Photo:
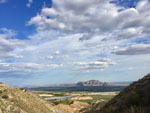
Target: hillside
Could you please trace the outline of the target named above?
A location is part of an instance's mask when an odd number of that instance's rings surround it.
[[[51,105],[49,104],[45,101],[39,98],[35,95],[29,92],[24,90],[20,90],[16,88],[8,87],[8,86],[1,83],[0,84],[0,113],[53,113],[51,109]]]
[[[92,109],[89,110],[85,112],[88,113],[150,113],[150,74],[149,74],[144,77],[136,82],[133,83],[122,91],[122,92],[107,103],[102,107],[102,104],[100,103],[97,104],[90,108]]]

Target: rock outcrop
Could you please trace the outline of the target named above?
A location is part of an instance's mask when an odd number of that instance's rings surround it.
[[[106,82],[101,82],[98,80],[90,80],[88,81],[82,81],[77,83],[76,85],[79,86],[108,86],[110,84]]]

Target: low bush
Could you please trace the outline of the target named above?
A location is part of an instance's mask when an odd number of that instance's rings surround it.
[[[0,89],[0,94],[3,93],[2,89],[1,91]]]
[[[7,99],[9,98],[8,95],[3,95],[2,98]]]
[[[131,106],[130,108],[125,110],[123,113],[149,113],[150,112],[150,108],[141,106]]]

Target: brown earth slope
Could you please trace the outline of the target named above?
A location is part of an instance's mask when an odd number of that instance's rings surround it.
[[[0,113],[53,113],[51,109],[51,105],[49,104],[45,101],[39,98],[35,95],[29,92],[24,90],[20,90],[16,88],[8,87],[8,86],[1,83],[0,84]]]
[[[122,92],[107,103],[102,107],[102,108],[98,106],[102,106],[101,103],[97,104],[96,107],[97,107],[96,109],[94,105],[90,110],[86,111],[86,113],[150,113],[150,74],[147,74],[146,76],[136,82],[133,83],[122,91]]]

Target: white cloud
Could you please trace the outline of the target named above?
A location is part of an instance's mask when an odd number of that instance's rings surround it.
[[[36,73],[45,72],[50,69],[63,67],[63,64],[46,64],[42,63],[44,64],[29,62],[12,62],[14,63],[0,61],[0,73],[5,73],[3,72],[8,73],[15,72],[16,74],[19,73],[26,73],[24,74],[31,73]]]
[[[41,13],[34,17],[28,22],[28,25],[34,25],[39,29],[46,30],[50,30],[54,29],[57,30],[61,30],[65,32],[82,32],[87,33],[102,34],[107,33],[104,35],[108,36],[113,33],[113,38],[121,39],[137,37],[141,37],[149,34],[147,27],[148,28],[150,27],[149,20],[150,13],[148,12],[150,8],[150,4],[148,0],[144,0],[139,2],[135,8],[128,8],[126,9],[122,7],[117,6],[113,4],[108,0],[93,0],[95,1],[87,0],[72,0],[74,1],[67,0],[63,0],[61,1],[57,0],[53,0],[53,6],[50,8],[44,7],[41,11]],[[117,11],[121,9],[124,9],[121,11]]]
[[[101,24],[102,22],[106,24],[109,24],[106,22],[107,18],[108,15],[109,19],[112,19],[115,14],[116,14],[118,9],[115,5],[111,4],[109,4],[109,1],[95,0],[96,1],[84,0],[72,0],[74,1],[65,0],[61,1],[57,0],[53,0],[53,7],[51,8],[46,8],[44,7],[41,12],[41,14],[39,14],[35,17],[34,17],[29,21],[29,25],[31,24],[35,24],[38,28],[39,29],[58,29],[70,31],[72,32],[73,31],[81,32],[87,30],[93,31],[94,29],[103,30],[101,29],[105,26]],[[105,16],[106,16],[106,17],[105,21],[102,19],[105,19],[100,17]],[[105,13],[101,12],[102,7],[104,8],[104,12]],[[105,11],[107,11],[107,13],[106,15]],[[95,16],[98,18],[93,18]],[[50,17],[51,17],[51,19],[47,18]],[[111,10],[108,9],[112,8],[111,9]],[[101,13],[99,13],[100,11]],[[110,17],[109,15],[110,13]]]
[[[48,64],[47,67],[54,68],[62,67],[64,65],[62,64]]]
[[[137,45],[132,45],[128,47],[122,48],[120,48],[116,50],[113,52],[111,53],[118,55],[139,55],[146,54],[150,54],[150,44],[135,44]]]
[[[115,65],[117,63],[112,60],[107,58],[103,58],[105,59],[96,60],[98,61],[88,62],[76,62],[72,64],[77,65],[76,68],[77,66],[76,70],[78,71],[85,72],[100,71],[101,71],[106,68],[112,65]]]
[[[28,0],[28,3],[25,5],[28,7],[30,7],[33,2],[33,0]]]
[[[10,63],[0,62],[0,72],[17,72],[15,73],[20,72],[32,72],[33,71],[34,72],[39,71],[40,68],[41,70],[42,66],[42,65],[34,63]]]
[[[58,51],[55,51],[55,54],[60,54],[60,51],[56,50]]]
[[[0,31],[3,33],[0,33],[0,37],[3,38],[12,38],[16,36],[16,32],[12,30],[5,28],[0,28]]]
[[[51,56],[48,56],[45,58],[49,59],[53,59],[55,57]]]
[[[0,59],[3,58],[1,59],[16,58],[21,58],[24,56],[18,55],[17,55],[14,53],[13,52],[16,48],[20,46],[24,46],[25,44],[25,42],[14,38],[12,38],[16,36],[16,33],[11,30],[4,28],[2,28],[0,29],[3,33],[0,34]]]

